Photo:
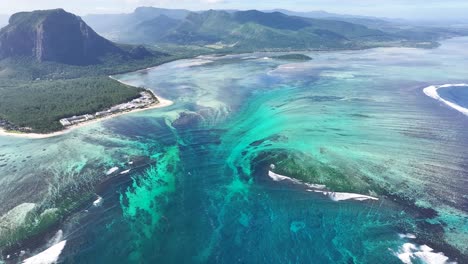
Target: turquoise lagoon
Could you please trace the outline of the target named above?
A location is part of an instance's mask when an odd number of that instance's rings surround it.
[[[37,140],[0,137],[0,208],[1,220],[9,226],[2,254],[4,261],[15,263],[33,256],[54,258],[67,263],[431,263],[466,262],[468,258],[468,117],[444,104],[425,95],[423,89],[431,85],[467,82],[468,56],[466,37],[444,41],[438,49],[384,48],[357,51],[307,52],[314,60],[301,63],[272,59],[273,54],[263,53],[226,56],[208,56],[173,62],[155,68],[117,76],[123,82],[152,89],[160,96],[174,101],[173,106],[118,117],[75,130],[62,136]],[[44,224],[44,231],[21,244],[11,243],[19,235],[12,230],[39,230],[38,223]]]

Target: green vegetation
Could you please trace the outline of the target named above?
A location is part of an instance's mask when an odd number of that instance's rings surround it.
[[[111,20],[106,16],[93,16],[86,18],[92,25],[96,25],[100,33],[111,36],[119,42],[138,44],[143,43],[151,45],[167,44],[200,46],[224,52],[281,51],[355,49],[390,46],[404,46],[430,48],[437,46],[437,41],[446,37],[461,35],[462,31],[431,28],[420,28],[409,26],[404,27],[380,20],[372,19],[345,19],[341,17],[321,19],[287,15],[279,12],[268,13],[254,10],[231,12],[211,10],[197,13],[181,10],[175,15],[169,10],[147,8],[144,13],[137,9],[133,14],[113,15]]]
[[[308,61],[312,60],[312,58],[306,55],[302,54],[284,54],[286,55],[274,56],[271,58],[276,59],[285,60],[298,61]]]
[[[50,62],[44,62],[40,63],[30,58],[11,58],[0,61],[0,120],[6,120],[20,128],[30,128],[29,132],[46,133],[60,130],[64,127],[58,122],[61,118],[96,112],[117,104],[129,101],[138,97],[141,89],[124,85],[107,77],[110,75],[127,72],[158,65],[170,61],[194,56],[204,52],[195,50],[181,52],[176,56],[171,56],[164,54],[149,57],[139,60],[126,60],[116,57],[110,57],[103,59],[103,64],[84,66],[76,66]],[[174,48],[166,48],[172,51],[179,51]]]
[[[35,132],[44,133],[63,129],[59,122],[61,118],[97,112],[117,104],[129,101],[138,97],[142,89],[124,85],[107,77],[111,75],[136,70],[180,58],[155,51],[151,51],[142,46],[132,46],[118,45],[99,36],[78,17],[61,9],[17,13],[11,17],[9,25],[0,30],[0,125],[9,130],[20,132]]]
[[[127,58],[121,54],[111,54],[100,58],[100,64],[81,66],[46,61],[40,62],[30,57],[12,57],[0,61],[0,124],[4,120],[8,121],[7,129],[39,133],[46,133],[64,129],[59,122],[61,118],[96,112],[110,107],[117,104],[129,101],[139,96],[141,89],[124,85],[107,77],[111,75],[128,72],[158,65],[171,61],[195,56],[212,52],[210,49],[194,47],[183,48],[171,45],[158,47],[161,52],[155,50],[143,49],[144,56],[140,59]],[[130,54],[136,50],[142,53],[142,50],[128,45],[121,45],[120,48]],[[169,52],[178,55],[168,55]]]
[[[10,229],[4,229],[0,237],[0,248],[13,248],[19,244],[27,242],[28,239],[33,239],[38,236],[42,235],[46,232],[65,219],[69,213],[75,211],[83,205],[90,202],[96,195],[91,191],[86,189],[81,189],[79,192],[75,191],[65,192],[68,194],[61,197],[57,197],[55,201],[53,201],[58,207],[46,209],[42,206],[38,206],[26,214],[24,221],[20,224]]]
[[[10,129],[43,133],[55,131],[62,128],[58,121],[60,118],[95,112],[137,97],[140,89],[126,86],[107,78],[107,76],[154,66],[174,60],[215,53],[220,54],[259,51],[273,51],[355,49],[388,46],[434,47],[441,34],[432,35],[430,29],[415,34],[410,30],[382,30],[342,21],[307,18],[286,15],[278,12],[270,13],[255,11],[226,12],[213,10],[195,13],[184,10],[169,10],[149,8],[139,8],[133,14],[110,16],[103,28],[120,29],[116,34],[118,39],[130,43],[150,43],[152,48],[140,46],[117,45],[95,34],[84,34],[78,29],[82,19],[61,9],[14,14],[11,20],[11,24],[0,31],[0,64],[0,125],[6,123]],[[302,54],[288,54],[275,57],[282,60],[304,61],[312,59]],[[38,25],[45,25],[52,37],[46,42],[36,34]],[[74,46],[77,42],[88,43],[86,51]],[[82,62],[82,53],[91,56]],[[61,27],[57,25],[69,23],[71,27]],[[99,16],[91,19],[100,22]],[[42,41],[39,49],[36,41]],[[66,41],[57,44],[56,40]]]
[[[261,50],[276,50],[327,49],[360,48],[365,47],[365,42],[370,40],[377,41],[393,41],[398,39],[381,31],[367,28],[365,26],[339,21],[312,19],[288,16],[280,13],[267,13],[255,11],[236,12],[232,14],[221,11],[208,11],[201,13],[191,13],[186,19],[175,26],[167,29],[165,34],[160,34],[152,41],[157,42],[168,42],[180,44],[197,44],[202,45],[223,44],[222,49],[234,52],[241,52]],[[154,27],[158,25],[150,25]],[[144,30],[144,27],[139,29]]]
[[[139,97],[140,89],[136,89],[122,84],[107,77],[89,77],[77,79],[36,81],[13,86],[0,86],[0,118],[7,120],[16,125],[22,127],[29,127],[36,132],[48,132],[52,130],[60,130],[63,126],[58,122],[61,118],[97,112],[122,102],[131,100]]]
[[[338,192],[345,192],[376,195],[380,195],[385,194],[384,187],[371,179],[364,174],[358,171],[350,171],[319,160],[315,157],[308,154],[296,151],[278,150],[270,150],[272,151],[261,152],[252,162],[252,170],[263,170],[267,168],[278,174],[297,179],[306,183],[326,185],[327,190]],[[269,168],[271,164],[274,164],[274,169]],[[371,189],[373,193],[368,193]]]

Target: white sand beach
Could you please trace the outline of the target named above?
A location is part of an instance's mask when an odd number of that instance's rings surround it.
[[[173,104],[173,101],[163,98],[157,95],[153,91],[149,90],[158,100],[158,102],[150,106],[143,108],[136,109],[109,115],[104,117],[82,122],[74,125],[69,126],[60,131],[49,133],[42,134],[36,133],[24,133],[12,131],[7,131],[0,127],[0,136],[7,136],[23,138],[34,139],[41,139],[54,137],[66,134],[78,128],[82,127],[99,122],[130,113],[134,113],[154,109],[167,107]],[[117,79],[109,75],[109,77],[123,84],[127,85],[132,86]]]

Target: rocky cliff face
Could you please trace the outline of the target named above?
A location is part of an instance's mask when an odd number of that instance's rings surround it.
[[[103,38],[93,31],[81,18],[76,16],[61,9],[52,10],[28,12],[17,13],[10,18],[9,25],[3,28],[0,32],[0,59],[11,57],[32,57],[40,61],[52,61],[77,65],[84,65],[98,63],[100,57],[109,54],[125,54],[122,50],[109,41]]]

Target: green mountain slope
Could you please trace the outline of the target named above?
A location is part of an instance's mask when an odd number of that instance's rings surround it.
[[[464,31],[451,29],[404,25],[377,18],[341,15],[322,12],[301,13],[284,10],[263,12],[255,10],[244,11],[228,10],[230,11],[214,10],[191,12],[184,10],[175,10],[148,8],[139,8],[132,14],[92,16],[84,17],[92,23],[96,24],[99,32],[119,42],[133,44],[164,45],[183,45],[198,46],[213,49],[224,52],[245,52],[263,50],[320,49],[335,49],[364,48],[386,46],[410,46],[430,48],[436,46],[438,40],[448,37],[467,35]],[[105,27],[100,26],[104,23]]]
[[[241,24],[252,23],[276,29],[289,30],[299,30],[310,26],[311,24],[309,22],[302,18],[290,16],[285,15],[279,12],[270,13],[266,13],[255,10],[251,10],[247,11],[242,11],[233,13],[232,18],[236,21]]]
[[[30,56],[35,58],[39,61],[55,61],[70,64],[82,65],[96,63],[100,57],[110,53],[124,55],[124,51],[109,41],[101,37],[85,24],[80,18],[61,9],[30,12],[24,12],[15,14],[11,17],[7,26],[0,30],[0,59],[16,56]]]
[[[133,13],[127,14],[96,14],[84,16],[83,19],[89,25],[106,38],[119,42],[120,38],[123,34],[132,33],[131,30],[141,23],[155,19],[160,16],[164,16],[172,19],[181,20],[185,18],[191,11],[180,9],[165,9],[150,7],[138,7]]]
[[[205,12],[189,13],[185,19],[175,19],[161,16],[155,19],[149,20],[132,27],[118,37],[122,41],[132,43],[158,44],[165,43],[184,45],[197,45],[210,47],[227,51],[234,51],[239,52],[243,51],[289,49],[336,49],[365,47],[367,43],[398,41],[398,37],[376,29],[370,29],[365,26],[341,21],[316,19],[284,15],[279,12],[267,13],[254,10],[233,12],[210,10]]]
[[[92,113],[140,96],[141,89],[127,86],[109,78],[108,75],[135,70],[156,65],[176,58],[163,53],[149,50],[141,46],[117,45],[98,35],[78,17],[61,9],[17,13],[11,17],[9,25],[0,30],[0,126],[14,130],[33,132],[48,132],[61,129],[60,118],[87,113]]]

